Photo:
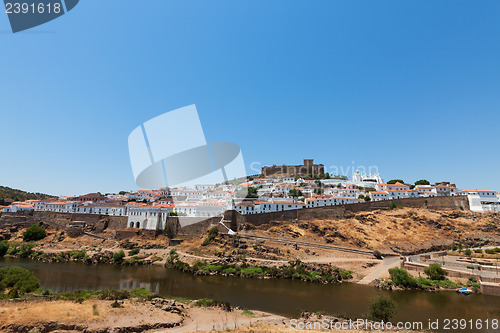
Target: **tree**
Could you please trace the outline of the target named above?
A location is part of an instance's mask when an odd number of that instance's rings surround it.
[[[126,191],[120,191],[119,193],[120,195],[124,195],[128,192]]]
[[[390,180],[386,183],[389,184],[394,184],[400,182],[398,183],[404,184],[404,181],[400,179],[392,179],[394,180]]]
[[[392,281],[394,285],[403,287],[408,288],[415,288],[419,285],[418,284],[416,280],[413,276],[409,274],[407,270],[400,268],[397,267],[389,269],[389,273]]]
[[[303,196],[303,194],[300,190],[294,189],[293,189],[289,191],[288,194],[289,197],[299,197]]]
[[[365,196],[364,199],[366,202],[371,201],[371,197],[367,196]]]
[[[40,286],[39,281],[35,277],[32,272],[24,268],[17,266],[8,266],[0,268],[0,286],[5,286],[3,287],[9,288],[18,287],[15,289],[22,293],[31,292],[39,288]]]
[[[358,197],[358,199],[365,199],[365,196],[362,194],[361,193]]]
[[[424,269],[424,273],[432,280],[444,280],[445,276],[449,273],[447,271],[442,268],[440,264],[436,263],[433,263]]]
[[[396,305],[394,301],[390,298],[384,296],[380,296],[375,300],[371,301],[370,305],[370,309],[368,315],[371,320],[382,322],[380,321],[389,322],[390,320],[396,312]]]
[[[37,241],[42,239],[46,237],[47,235],[46,230],[42,228],[37,224],[33,224],[30,228],[23,232],[23,240],[27,242],[32,241]]]
[[[422,179],[423,180],[419,180],[415,182],[415,185],[430,185],[430,182],[428,180]]]
[[[208,233],[207,238],[203,241],[202,246],[206,246],[208,245],[217,237],[218,233],[218,228],[219,227],[215,226],[211,228]]]

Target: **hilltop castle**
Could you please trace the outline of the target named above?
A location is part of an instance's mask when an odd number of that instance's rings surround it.
[[[324,174],[324,164],[314,164],[314,159],[304,159],[304,165],[286,166],[288,165],[262,167],[262,175],[266,177],[276,175],[293,175],[300,176],[315,175],[320,175]]]

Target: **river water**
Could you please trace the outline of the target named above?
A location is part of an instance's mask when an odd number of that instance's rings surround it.
[[[429,320],[439,320],[441,329],[436,330],[442,332],[453,332],[457,330],[443,330],[444,319],[483,319],[483,329],[464,329],[459,332],[500,332],[500,329],[485,329],[485,320],[500,319],[500,297],[477,294],[466,296],[451,292],[393,291],[380,291],[373,287],[347,283],[327,285],[290,280],[235,278],[215,276],[195,276],[175,270],[157,266],[86,265],[81,263],[45,263],[26,259],[8,258],[0,258],[0,266],[17,265],[31,270],[40,281],[43,287],[59,293],[81,289],[97,290],[102,289],[128,289],[144,287],[159,295],[181,297],[196,299],[207,298],[229,302],[233,306],[265,311],[288,316],[298,316],[302,310],[311,311],[325,311],[332,314],[343,314],[356,318],[367,311],[371,300],[381,293],[389,296],[397,303],[397,313],[392,321],[410,322],[421,321],[426,329]]]

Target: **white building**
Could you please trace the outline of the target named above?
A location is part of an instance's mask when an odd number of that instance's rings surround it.
[[[389,198],[389,194],[385,191],[373,191],[369,192],[369,197],[370,197],[372,201],[377,201],[388,200]]]
[[[7,213],[14,213],[24,211],[33,211],[34,209],[32,205],[28,203],[22,202],[15,202],[10,205],[3,208],[2,212]]]
[[[485,212],[487,211],[500,212],[500,204],[499,195],[496,191],[478,190],[467,190],[458,192],[457,195],[467,195],[469,202],[470,210],[476,212]]]
[[[361,170],[355,170],[357,171],[353,174],[353,178],[352,182],[357,185],[363,187],[370,187],[374,188],[377,184],[379,184],[383,183],[383,179],[381,178],[380,174],[363,174],[359,171]]]
[[[173,208],[173,205],[157,205],[155,206],[143,206],[131,207],[129,211],[128,218],[128,227],[135,228],[151,230],[164,230],[166,222],[169,215]]]

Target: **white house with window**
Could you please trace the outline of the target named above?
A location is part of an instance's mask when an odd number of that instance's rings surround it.
[[[387,200],[389,199],[389,195],[388,192],[382,191],[372,191],[370,192],[369,193],[369,197],[370,197],[372,201],[378,201]]]
[[[128,227],[133,228],[145,229],[150,230],[163,230],[165,226],[168,217],[174,206],[172,205],[158,205],[154,206],[141,206],[131,207],[129,211],[128,218]]]

